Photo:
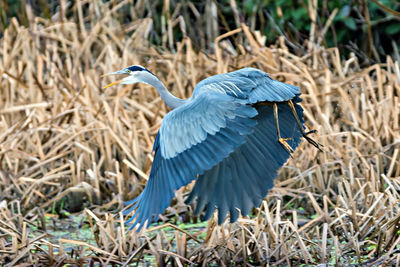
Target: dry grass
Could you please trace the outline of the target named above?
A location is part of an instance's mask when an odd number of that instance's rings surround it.
[[[6,267],[29,261],[39,265],[87,264],[116,265],[155,263],[161,266],[168,264],[179,266],[193,263],[222,265],[241,264],[245,262],[249,265],[307,265],[325,263],[339,266],[362,263],[366,266],[400,266],[400,100],[400,64],[388,57],[385,63],[361,69],[355,56],[342,61],[337,49],[325,49],[311,42],[303,56],[292,55],[282,41],[274,47],[263,47],[261,36],[252,34],[245,26],[217,38],[215,55],[195,52],[189,39],[177,44],[177,52],[171,53],[152,47],[146,41],[151,29],[151,19],[138,20],[131,24],[120,25],[112,18],[118,11],[118,5],[111,10],[102,4],[94,5],[84,17],[79,11],[77,22],[64,18],[62,23],[33,18],[29,29],[21,26],[14,19],[0,41],[0,260]],[[304,142],[281,171],[273,189],[252,218],[242,218],[236,223],[217,226],[213,219],[204,227],[195,225],[191,228],[175,227],[175,223],[192,219],[190,209],[182,203],[187,190],[181,190],[162,219],[166,223],[152,227],[145,233],[125,232],[124,224],[117,214],[123,202],[136,196],[144,186],[152,161],[151,148],[162,118],[168,111],[154,89],[143,84],[113,88],[104,92],[101,88],[109,81],[100,79],[100,75],[133,64],[144,65],[158,75],[172,92],[179,97],[188,97],[196,83],[208,76],[247,66],[258,67],[277,79],[302,87],[306,124],[320,132],[316,139],[325,146],[323,154]],[[62,209],[81,211],[83,226],[93,231],[94,241],[81,238],[51,238],[48,223],[49,213],[62,213]],[[242,39],[242,45],[232,46],[228,38]],[[54,214],[54,224],[68,219]],[[310,40],[319,39],[312,29]],[[166,21],[170,27],[179,27],[172,21]]]

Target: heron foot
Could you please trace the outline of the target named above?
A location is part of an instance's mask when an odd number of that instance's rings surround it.
[[[286,142],[291,140],[291,138],[280,138],[279,136],[278,141],[288,153],[290,156],[291,157],[293,158],[292,153],[293,155],[294,151],[292,147]]]
[[[316,133],[318,131],[314,129],[306,132],[303,131],[302,135],[307,141],[308,142],[318,149],[318,150],[322,152],[322,149],[321,148],[323,145],[317,142],[308,136],[310,134]]]

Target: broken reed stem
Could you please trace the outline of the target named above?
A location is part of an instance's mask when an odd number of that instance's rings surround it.
[[[136,5],[132,12],[140,10],[140,3],[127,0],[114,5],[90,0],[85,3],[90,7],[84,13],[82,2],[75,5],[77,16],[76,22],[60,13],[60,23],[37,18],[31,21],[29,31],[13,19],[2,37],[0,53],[0,191],[0,260],[11,265],[35,259],[42,264],[79,264],[91,262],[107,262],[113,264],[147,263],[153,261],[182,265],[186,263],[225,264],[252,262],[256,264],[339,264],[343,262],[366,262],[373,255],[394,265],[398,261],[399,197],[400,193],[399,118],[400,64],[388,57],[386,63],[361,69],[355,57],[343,60],[337,48],[326,49],[318,45],[319,39],[315,17],[318,1],[309,1],[308,10],[313,21],[308,50],[304,55],[293,55],[283,43],[264,48],[260,33],[255,34],[245,25],[216,37],[214,55],[195,51],[189,38],[176,45],[170,31],[175,27],[184,27],[173,11],[166,8],[165,30],[162,34],[162,43],[177,50],[173,53],[149,45],[152,21],[148,18],[122,25],[114,17],[125,4]],[[325,146],[323,154],[303,142],[280,172],[273,188],[257,211],[233,224],[216,225],[215,221],[182,229],[175,222],[196,220],[184,203],[184,197],[191,185],[176,192],[176,198],[162,218],[165,223],[151,228],[142,235],[132,231],[127,233],[122,218],[114,218],[110,212],[120,211],[124,201],[138,196],[148,178],[152,161],[152,144],[163,117],[168,111],[155,90],[147,85],[136,85],[116,88],[105,91],[100,88],[112,78],[100,79],[100,75],[131,64],[142,64],[155,73],[176,95],[189,96],[197,82],[209,76],[247,66],[256,67],[270,73],[271,77],[301,87],[306,127],[318,130],[317,140]],[[51,225],[46,225],[46,218],[53,218],[56,223],[70,220],[58,216],[65,208],[63,203],[83,209],[83,204],[93,205],[84,214],[84,222],[91,231],[93,240],[49,239]],[[61,1],[64,12],[67,2]],[[217,31],[210,22],[210,31]],[[323,31],[330,25],[331,17]]]

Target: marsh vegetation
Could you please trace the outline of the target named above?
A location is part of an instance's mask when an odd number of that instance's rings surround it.
[[[57,6],[50,0],[48,16],[41,15],[26,5],[26,21],[16,17],[7,17],[0,43],[0,266],[12,266],[26,262],[41,266],[61,266],[65,264],[114,266],[139,265],[179,266],[201,264],[213,266],[234,265],[306,266],[325,263],[331,265],[400,266],[400,64],[394,53],[382,57],[380,49],[375,57],[327,46],[324,40],[333,20],[325,19],[323,24],[309,18],[318,18],[320,7],[317,1],[304,2],[304,7],[310,23],[305,42],[295,42],[279,35],[273,43],[266,42],[265,32],[241,22],[240,12],[231,18],[237,25],[233,28],[223,28],[218,5],[204,6],[204,12],[185,1],[166,3],[159,12],[160,21],[156,22],[146,1],[117,1],[105,2],[88,0],[84,1],[61,1]],[[124,202],[138,195],[146,184],[152,161],[152,145],[163,116],[168,112],[154,88],[144,84],[106,89],[101,89],[109,80],[101,79],[100,75],[133,64],[143,65],[159,76],[172,93],[182,98],[189,97],[196,83],[209,76],[248,66],[256,67],[270,73],[273,78],[301,87],[306,126],[319,131],[315,137],[324,147],[321,153],[304,141],[281,170],[273,188],[260,206],[252,211],[251,216],[239,219],[238,223],[217,225],[215,219],[203,223],[193,215],[191,206],[184,205],[184,200],[193,185],[180,189],[166,212],[145,233],[127,232],[120,214]],[[205,21],[194,30],[187,24],[182,9]],[[197,40],[189,36],[192,31],[205,33]]]

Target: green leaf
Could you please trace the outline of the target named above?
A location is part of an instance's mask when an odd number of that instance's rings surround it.
[[[307,18],[307,11],[303,8],[299,8],[294,10],[291,12],[291,14],[295,20],[304,19],[306,16]]]
[[[356,24],[353,18],[348,18],[344,20],[345,25],[352,30],[356,30],[357,28]]]
[[[287,1],[285,0],[277,0],[275,3],[276,6],[287,6]]]
[[[341,20],[349,16],[351,8],[350,10],[350,6],[346,5],[342,7],[340,11],[336,17],[337,19]]]
[[[393,23],[395,24],[388,25],[384,30],[386,34],[393,35],[398,33],[399,31],[400,33],[400,23]]]
[[[244,6],[244,7],[246,14],[252,14],[253,12],[254,7],[256,4],[257,3],[253,0],[248,0],[250,1],[245,1]]]

